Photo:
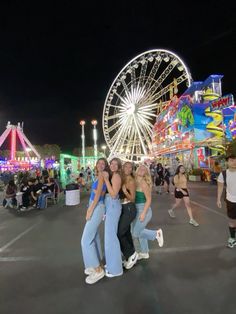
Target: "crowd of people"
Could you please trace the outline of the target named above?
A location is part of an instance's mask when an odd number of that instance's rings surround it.
[[[44,168],[41,172],[38,168],[30,171],[21,171],[16,173],[6,172],[1,175],[1,178],[5,185],[4,190],[3,203],[2,205],[6,208],[15,208],[21,211],[26,211],[33,208],[42,209],[46,208],[48,198],[53,198],[58,192],[59,186],[57,182],[57,175],[55,172],[51,173],[49,169]],[[2,178],[4,177],[5,181]],[[6,180],[7,177],[8,183]]]

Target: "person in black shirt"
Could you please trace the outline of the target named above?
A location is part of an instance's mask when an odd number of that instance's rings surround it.
[[[167,194],[169,193],[170,179],[170,173],[169,168],[166,164],[164,170],[164,184],[166,188],[166,192]]]
[[[20,208],[21,211],[27,210],[30,205],[31,195],[32,190],[33,192],[34,179],[29,179],[27,180],[23,180],[20,190],[23,194],[22,195],[22,206]]]
[[[38,198],[42,191],[43,183],[39,180],[41,179],[37,178],[34,181],[34,185],[33,185],[31,193],[31,197],[33,205],[33,207],[36,207],[37,205]]]
[[[46,181],[45,185],[44,183],[41,189],[42,191],[38,199],[38,203],[37,208],[43,209],[46,208],[46,198],[49,197],[53,196],[54,191],[55,187],[54,179],[52,178],[48,178],[44,181]]]

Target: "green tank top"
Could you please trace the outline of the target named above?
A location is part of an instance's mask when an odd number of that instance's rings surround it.
[[[135,203],[139,204],[140,203],[144,203],[146,202],[146,198],[144,192],[140,191],[136,191],[135,198]]]

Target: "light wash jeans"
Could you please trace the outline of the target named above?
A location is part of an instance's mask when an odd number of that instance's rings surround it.
[[[105,251],[106,266],[108,272],[114,275],[122,274],[123,272],[120,243],[117,235],[119,219],[121,214],[121,208],[122,208],[119,198],[115,199],[111,198],[111,196],[107,194],[105,198],[106,213],[105,224],[105,245],[104,243]]]
[[[81,240],[81,244],[83,259],[85,267],[86,268],[95,268],[99,266],[103,256],[102,255],[101,244],[99,232],[98,228],[102,221],[104,216],[105,210],[105,206],[103,202],[99,202],[96,207],[95,207],[92,215],[90,220],[87,221],[84,228]]]
[[[46,198],[54,195],[53,194],[52,192],[49,193],[43,193],[39,196],[37,206],[38,204],[38,207],[42,209],[46,208]]]
[[[149,253],[148,240],[154,241],[156,238],[156,230],[150,230],[145,228],[148,223],[151,219],[152,215],[152,211],[150,207],[146,214],[144,221],[142,223],[139,219],[139,217],[143,210],[145,204],[136,204],[137,214],[135,219],[131,225],[131,230],[133,238],[134,238],[138,239],[140,252],[143,253]]]

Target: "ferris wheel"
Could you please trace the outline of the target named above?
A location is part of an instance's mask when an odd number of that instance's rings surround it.
[[[105,139],[110,150],[110,157],[115,156],[127,161],[140,162],[144,156],[148,156],[151,150],[151,140],[153,127],[157,114],[161,113],[163,105],[175,95],[183,93],[190,84],[192,79],[189,71],[181,58],[171,51],[160,49],[156,49],[147,51],[137,56],[126,64],[116,77],[111,86],[106,97],[103,112],[103,130]]]

